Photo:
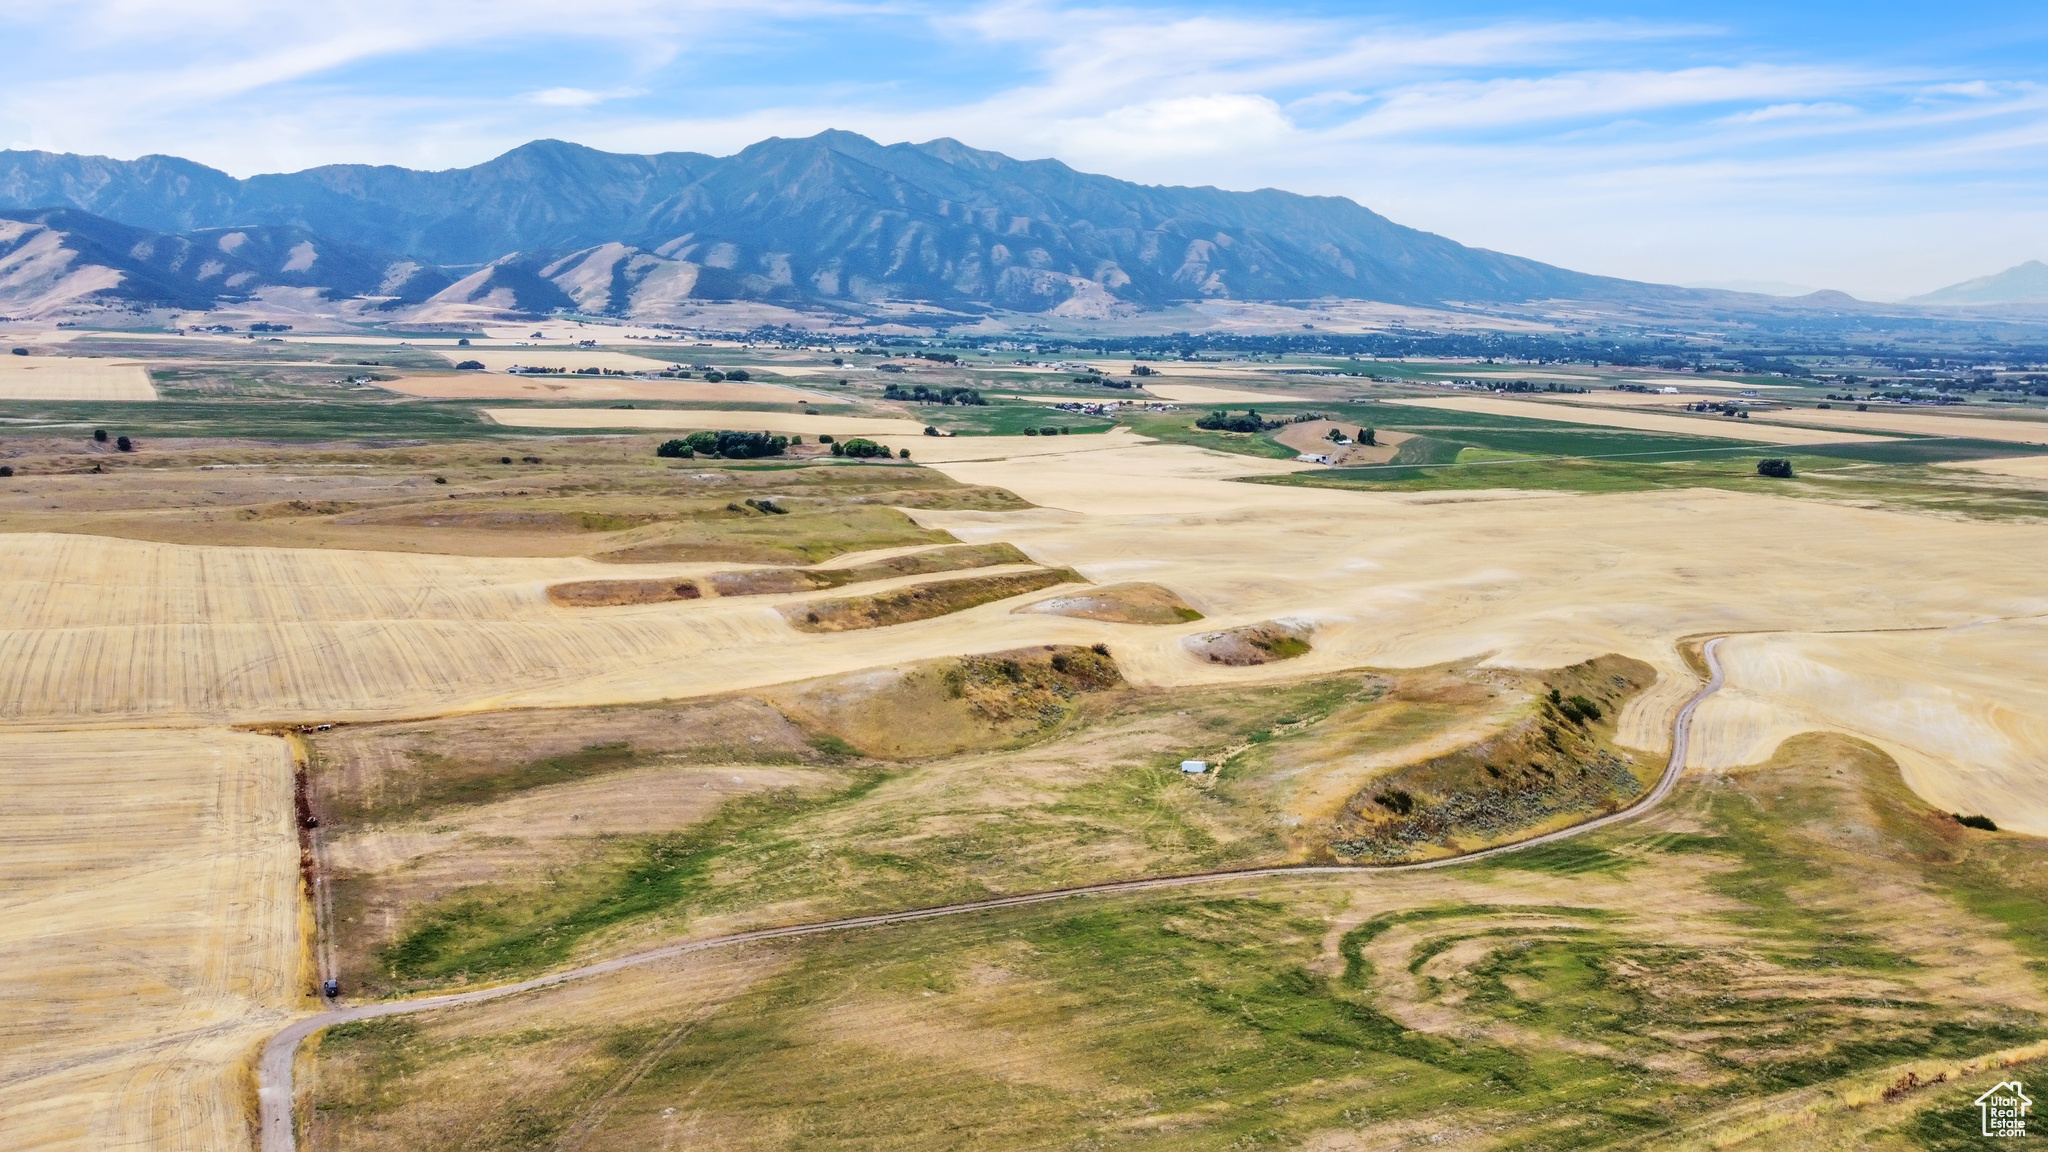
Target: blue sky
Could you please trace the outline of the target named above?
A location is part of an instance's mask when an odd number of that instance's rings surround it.
[[[2048,4],[1494,4],[1460,0],[1389,4],[929,4],[906,0],[578,0],[328,0],[320,4],[211,0],[10,0],[0,11],[10,68],[0,79],[0,145],[125,156],[177,153],[243,175],[342,161],[449,167],[473,164],[532,138],[551,136],[616,150],[731,152],[759,138],[843,127],[887,141],[940,137],[1136,180],[1347,195],[1407,225],[1584,270],[1668,282],[1779,282],[1892,299],[2048,255]]]

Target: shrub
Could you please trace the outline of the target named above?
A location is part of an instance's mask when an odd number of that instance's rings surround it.
[[[1055,427],[1044,427],[1039,430],[1039,434],[1043,436],[1051,436],[1058,435],[1062,429]]]
[[[1790,459],[1778,458],[1768,458],[1760,460],[1757,466],[1757,473],[1762,476],[1776,478],[1792,478],[1794,474]]]
[[[458,340],[458,346],[465,347],[470,346],[470,339],[465,337]]]
[[[706,372],[703,377],[705,381],[714,383],[722,381],[727,378],[723,373],[714,370]]]
[[[859,458],[889,457],[892,453],[886,446],[864,438],[857,437],[849,439],[839,446],[846,457]]]
[[[1597,703],[1581,695],[1575,695],[1567,699],[1559,699],[1559,693],[1553,688],[1551,695],[1552,702],[1565,717],[1576,723],[1600,720],[1603,712]]]
[[[472,359],[460,361],[454,366],[459,370],[483,370],[485,366],[482,362]]]
[[[910,451],[907,447],[899,449],[897,454],[900,459],[909,459],[911,455]]]
[[[1375,802],[1397,815],[1406,816],[1413,812],[1414,804],[1412,796],[1402,789],[1390,789],[1375,796]]]
[[[832,435],[827,434],[819,436],[819,443],[829,445],[835,443],[835,439]]]
[[[656,448],[657,457],[686,459],[694,457],[695,452],[692,446],[684,439],[670,439]]]
[[[24,347],[16,347],[11,350],[12,354],[19,356],[29,356],[29,350]]]
[[[0,466],[0,478],[11,478],[14,474],[14,469],[10,466]]]
[[[108,440],[108,433],[103,429],[96,429],[93,434],[93,438],[96,443],[106,443]]]
[[[435,476],[432,481],[438,485],[445,485],[449,481],[443,476]]]
[[[1958,823],[1966,827],[1986,831],[1998,831],[1996,824],[1989,818],[1981,815],[1973,815],[1955,814],[1954,817]]]
[[[1023,434],[1027,436],[1035,436],[1039,434],[1037,428],[1033,427],[1029,427],[1023,430]]]
[[[733,369],[724,374],[724,379],[735,381],[744,382],[750,380],[750,374],[746,371],[742,369]]]
[[[117,450],[121,452],[133,452],[133,444],[131,440],[128,436],[123,435],[118,437],[116,441]]]
[[[834,442],[831,446],[831,452],[834,457],[839,457],[844,456],[844,446]]]
[[[1360,430],[1358,442],[1365,446],[1377,446],[1376,429],[1369,427],[1365,427]]]
[[[936,437],[940,434],[935,427],[927,425],[924,429],[924,435]]]
[[[500,463],[504,465],[510,465],[513,459],[509,456],[501,456]]]

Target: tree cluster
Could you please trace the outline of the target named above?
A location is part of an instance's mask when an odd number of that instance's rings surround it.
[[[1282,426],[1285,421],[1266,421],[1254,410],[1248,409],[1242,416],[1232,416],[1222,409],[1214,411],[1196,420],[1196,427],[1204,430],[1255,433]]]
[[[936,403],[944,405],[987,406],[987,401],[978,390],[966,387],[933,387],[921,384],[910,386],[891,383],[885,386],[884,398],[890,400]]]
[[[1759,461],[1757,468],[1758,475],[1775,478],[1792,478],[1794,474],[1791,460],[1783,458],[1767,458]]]
[[[700,454],[714,458],[747,459],[784,455],[790,443],[789,438],[764,432],[747,432],[727,430],[693,432],[687,437],[666,441],[657,448],[657,456],[673,458],[690,458]]]

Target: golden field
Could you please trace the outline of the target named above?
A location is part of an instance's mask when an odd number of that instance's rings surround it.
[[[7,801],[0,809],[0,866],[6,913],[0,920],[0,962],[8,973],[0,1035],[0,1129],[14,1149],[136,1148],[212,1152],[249,1147],[250,1057],[262,1039],[304,1007],[311,980],[298,889],[298,851],[292,820],[292,766],[283,740],[220,729],[101,729],[62,732],[0,731]]]
[[[0,401],[23,400],[63,401],[153,401],[159,398],[146,367],[140,362],[79,357],[19,356],[0,354]]]

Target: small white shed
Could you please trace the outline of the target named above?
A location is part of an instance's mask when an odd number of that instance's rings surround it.
[[[1206,772],[1208,766],[1205,761],[1195,760],[1184,760],[1181,764],[1181,771],[1185,774],[1201,774]]]

